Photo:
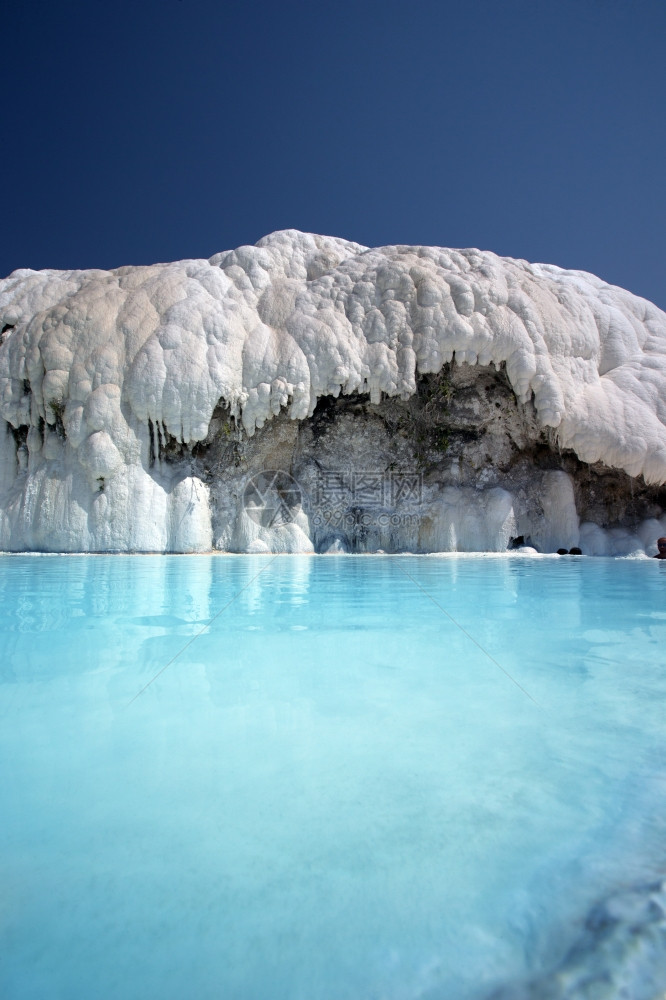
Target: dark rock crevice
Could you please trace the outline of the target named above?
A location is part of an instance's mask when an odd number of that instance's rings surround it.
[[[284,410],[249,437],[221,400],[213,415],[207,437],[190,448],[159,427],[151,426],[151,463],[197,476],[210,487],[214,533],[222,537],[239,504],[245,481],[266,470],[284,470],[298,482],[316,551],[324,551],[332,544],[339,544],[347,551],[419,551],[422,523],[433,516],[434,506],[454,488],[476,497],[493,488],[510,494],[523,517],[507,545],[530,544],[530,527],[546,517],[540,485],[548,473],[564,472],[571,478],[579,521],[592,521],[601,527],[624,526],[630,530],[646,518],[657,517],[666,509],[666,487],[653,487],[600,463],[585,464],[572,451],[559,449],[554,430],[540,428],[533,404],[517,402],[503,368],[448,364],[439,373],[420,376],[415,394],[406,401],[394,396],[373,404],[368,393],[320,397],[311,418],[293,422]],[[413,492],[406,499],[398,494],[403,486]]]

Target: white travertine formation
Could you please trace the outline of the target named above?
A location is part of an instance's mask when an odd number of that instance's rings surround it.
[[[321,395],[367,391],[376,403],[385,395],[411,396],[418,374],[438,371],[447,360],[483,365],[503,363],[518,400],[533,400],[540,426],[555,428],[558,442],[588,463],[599,461],[652,483],[666,483],[666,315],[652,304],[586,273],[502,258],[484,251],[398,246],[370,249],[339,239],[286,230],[210,259],[103,271],[16,271],[0,285],[0,549],[201,551],[213,546],[209,487],[197,477],[150,463],[157,441],[169,435],[189,446],[206,438],[214,409],[222,399],[250,435],[284,408],[294,420],[309,417]],[[490,503],[499,534],[485,540],[491,549],[506,535],[511,505],[499,492]],[[308,535],[300,521],[278,547],[307,547]],[[248,534],[248,547],[271,549],[271,541]],[[448,495],[442,509],[443,526],[455,505]],[[570,526],[570,509],[552,513]],[[562,484],[552,481],[552,496],[562,494]]]

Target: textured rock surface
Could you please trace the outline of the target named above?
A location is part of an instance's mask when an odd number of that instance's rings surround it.
[[[666,315],[649,303],[585,273],[506,259],[478,251],[415,247],[365,248],[342,240],[287,231],[209,259],[101,272],[17,271],[0,285],[0,547],[6,549],[196,551],[213,547],[235,551],[395,551],[502,550],[523,541],[544,552],[579,544],[588,554],[652,553],[657,535],[665,532],[663,484],[666,478]],[[274,469],[281,478],[260,476]]]
[[[618,893],[595,907],[589,916],[582,935],[558,969],[528,983],[508,986],[494,993],[489,1000],[663,1000],[666,977],[666,882],[638,887]]]

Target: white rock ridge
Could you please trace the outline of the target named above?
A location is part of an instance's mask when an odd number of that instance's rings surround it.
[[[168,436],[190,448],[208,436],[214,410],[222,402],[249,436],[283,410],[296,421],[311,416],[320,396],[369,392],[371,400],[414,394],[419,374],[439,371],[446,362],[504,365],[518,401],[533,404],[540,427],[553,428],[558,443],[587,463],[599,462],[655,484],[666,482],[666,314],[649,302],[586,273],[499,257],[486,251],[397,246],[370,249],[342,240],[289,230],[211,258],[107,271],[17,271],[0,283],[0,547],[5,550],[94,551],[202,551],[214,547],[210,486],[180,463],[168,468],[154,457]],[[307,519],[302,517],[280,534],[230,529],[229,536],[246,537],[253,550],[309,549]]]

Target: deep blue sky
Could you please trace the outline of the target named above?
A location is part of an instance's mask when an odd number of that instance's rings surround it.
[[[490,249],[502,254],[590,270],[666,307],[666,2],[660,0],[365,0],[253,2],[249,0],[72,0],[17,0],[3,10],[1,250],[0,275],[19,267],[105,267],[211,255],[286,227],[341,236],[369,245],[412,243]]]

